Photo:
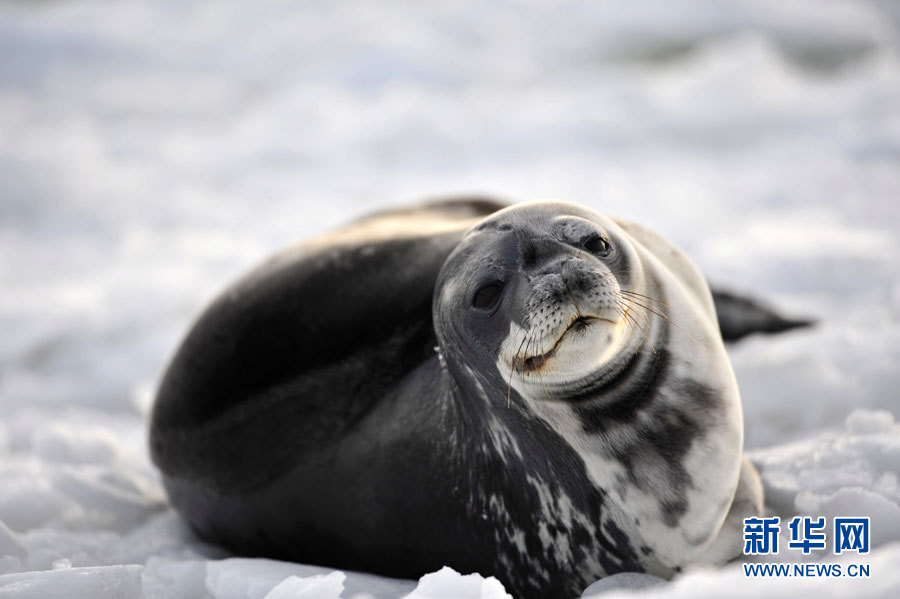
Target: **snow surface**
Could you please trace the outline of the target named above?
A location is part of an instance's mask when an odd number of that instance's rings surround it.
[[[818,327],[774,338],[752,338],[731,350],[744,401],[747,449],[762,473],[773,515],[870,515],[873,539],[870,579],[746,579],[738,566],[686,572],[671,583],[635,592],[647,597],[792,596],[900,597],[900,395],[897,390],[900,351],[900,8],[890,0],[693,0],[521,2],[233,2],[75,0],[63,2],[6,2],[0,5],[0,580],[0,597],[210,597],[235,599],[301,597],[505,597],[498,581],[441,570],[417,583],[266,560],[234,558],[191,537],[167,505],[146,451],[145,419],[155,383],[190,320],[225,283],[279,247],[374,209],[430,195],[482,190],[509,198],[572,200],[643,223],[682,245],[715,283],[756,294],[797,315],[818,317]],[[772,560],[799,559],[793,551]]]

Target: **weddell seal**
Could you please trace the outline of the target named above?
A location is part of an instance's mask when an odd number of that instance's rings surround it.
[[[241,553],[412,578],[448,565],[457,570],[496,576],[515,597],[575,597],[596,578],[632,570],[670,577],[688,564],[723,562],[741,553],[741,519],[761,513],[762,493],[757,474],[743,458],[741,400],[719,329],[710,288],[686,256],[663,238],[636,225],[608,218],[581,206],[551,201],[506,206],[474,199],[387,211],[281,252],[225,291],[195,323],[162,378],[151,419],[149,445],[173,505],[200,537]]]

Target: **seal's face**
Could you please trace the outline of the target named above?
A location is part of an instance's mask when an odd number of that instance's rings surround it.
[[[645,286],[643,269],[628,236],[612,220],[577,206],[557,203],[523,204],[497,213],[470,230],[445,267],[437,287],[436,306],[449,316],[436,319],[439,328],[451,329],[456,342],[466,348],[464,355],[481,354],[484,361],[496,365],[497,372],[523,395],[533,398],[565,398],[579,393],[625,364],[649,331],[645,314],[634,313],[634,301]]]

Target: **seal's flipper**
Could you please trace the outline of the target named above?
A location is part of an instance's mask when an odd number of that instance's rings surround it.
[[[815,324],[815,320],[789,318],[781,315],[772,308],[751,297],[740,295],[719,289],[712,289],[713,298],[723,339],[727,342],[737,341],[747,335],[758,332],[767,333],[778,333],[797,328],[810,326]]]

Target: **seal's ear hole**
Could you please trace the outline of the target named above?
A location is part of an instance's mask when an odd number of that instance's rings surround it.
[[[505,284],[501,281],[492,281],[477,289],[473,296],[472,303],[473,307],[482,310],[489,310],[495,307],[499,300]]]
[[[586,238],[582,243],[582,244],[585,249],[593,254],[603,257],[609,254],[610,249],[610,245],[607,239],[600,235],[595,233]]]

